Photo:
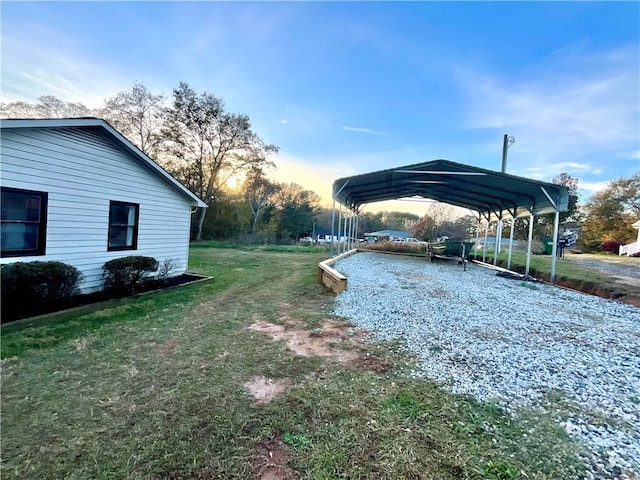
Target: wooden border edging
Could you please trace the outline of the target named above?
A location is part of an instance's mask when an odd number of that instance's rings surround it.
[[[340,255],[323,261],[318,264],[317,281],[323,284],[330,289],[333,293],[338,294],[345,290],[347,285],[347,277],[343,275],[331,267],[336,263],[336,262],[348,256],[356,253],[359,249],[353,249]]]

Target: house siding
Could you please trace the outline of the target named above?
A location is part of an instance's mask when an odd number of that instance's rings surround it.
[[[86,293],[100,289],[102,285],[102,267],[107,260],[130,255],[154,256],[159,262],[172,261],[171,275],[181,274],[187,269],[191,212],[193,202],[114,143],[100,127],[75,127],[71,128],[32,128],[2,129],[0,178],[2,186],[48,192],[48,217],[46,229],[46,255],[2,258],[0,264],[22,261],[60,261],[77,267],[85,276],[81,289]],[[139,204],[139,222],[137,250],[107,251],[109,208],[110,201],[116,201]]]

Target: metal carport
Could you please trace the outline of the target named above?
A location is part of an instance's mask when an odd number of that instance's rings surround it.
[[[411,197],[421,197],[469,209],[477,213],[479,223],[482,218],[487,221],[487,229],[489,222],[530,216],[526,273],[528,275],[531,247],[533,220],[535,215],[555,213],[551,276],[551,283],[555,278],[555,268],[559,218],[559,213],[567,210],[569,198],[568,189],[563,186],[450,161],[439,159],[431,161],[337,179],[333,184],[334,213],[332,223],[332,235],[335,231],[335,201],[354,214],[345,218],[344,226],[349,235],[356,229],[357,217],[364,205],[374,202]],[[337,235],[341,230],[341,208]]]

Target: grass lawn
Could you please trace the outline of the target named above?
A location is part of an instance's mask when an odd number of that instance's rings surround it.
[[[280,341],[248,327],[256,322],[308,332],[310,338],[321,338],[323,322],[334,319],[329,311],[334,297],[316,282],[316,265],[328,255],[318,248],[244,249],[223,245],[201,244],[191,248],[191,271],[214,276],[216,280],[117,302],[92,313],[70,314],[47,323],[7,325],[2,328],[2,402],[1,473],[3,479],[205,479],[216,478],[401,479],[579,479],[582,468],[575,458],[579,449],[554,422],[555,413],[525,411],[517,418],[508,417],[494,406],[449,393],[431,383],[407,376],[412,361],[395,345],[378,344],[367,347],[336,337],[332,348],[362,361],[337,362],[338,356],[301,356],[288,349],[284,336]],[[287,381],[291,387],[269,403],[257,403],[242,384],[256,376]]]

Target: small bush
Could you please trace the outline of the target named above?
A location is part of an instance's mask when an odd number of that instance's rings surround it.
[[[620,241],[616,240],[609,240],[601,243],[601,249],[606,252],[618,254],[620,246],[625,245],[625,242]]]
[[[2,315],[2,322],[26,317],[49,311],[55,307],[64,307],[66,303],[81,293],[79,287],[83,277],[82,273],[76,268],[61,262],[53,261],[36,261],[32,262],[19,262],[2,265],[1,270],[1,290],[3,310]]]
[[[106,262],[103,267],[103,271],[104,289],[115,295],[130,295],[139,291],[147,279],[148,274],[155,272],[158,268],[158,261],[152,257],[138,256],[126,256],[128,257],[117,258]]]
[[[165,259],[159,266],[155,279],[157,281],[161,284],[165,284],[168,280],[172,271],[176,268],[176,262],[172,259]]]

